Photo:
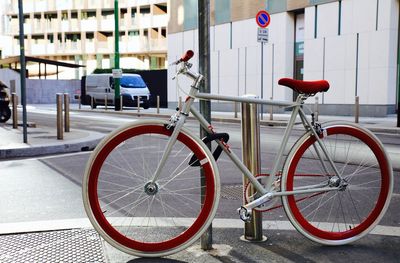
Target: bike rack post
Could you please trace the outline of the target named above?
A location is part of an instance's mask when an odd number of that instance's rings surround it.
[[[271,105],[270,108],[270,119],[272,122],[273,118],[273,105]],[[271,96],[270,98],[271,102],[273,99]]]
[[[92,95],[91,97],[91,108],[93,111],[94,107],[94,99]]]
[[[317,95],[315,98],[314,111],[315,121],[318,121],[319,113],[319,98]]]
[[[70,98],[68,93],[64,93],[64,131],[66,132],[70,132]]]
[[[12,97],[11,95],[12,101],[12,106],[13,112],[12,110],[13,122],[13,129],[18,129],[18,114],[17,110],[18,102],[18,97],[16,93],[12,93]]]
[[[182,97],[180,95],[178,102],[178,106],[180,112],[182,109]]]
[[[105,109],[107,112],[108,108],[108,96],[106,93],[105,98]]]
[[[359,96],[356,96],[355,99],[355,123],[359,123],[360,108],[359,101]]]
[[[235,119],[238,118],[238,102],[234,102],[234,117]]]
[[[242,157],[244,165],[246,166],[253,175],[259,174],[261,169],[260,158],[260,123],[257,104],[243,103],[241,104],[242,116],[241,122],[242,130]],[[252,210],[252,217],[251,222],[245,223],[244,232],[244,236],[241,237],[242,240],[256,242],[261,242],[268,239],[262,234],[262,213],[258,211]],[[248,184],[248,179],[244,177],[243,182],[243,188]],[[250,194],[253,194],[255,191],[251,185]],[[246,96],[250,98],[254,96]]]
[[[157,95],[157,114],[161,113],[160,112],[160,97],[161,96]]]
[[[57,110],[57,138],[58,140],[62,140],[63,138],[63,112],[62,105],[63,95],[62,93],[58,93],[56,94]]]

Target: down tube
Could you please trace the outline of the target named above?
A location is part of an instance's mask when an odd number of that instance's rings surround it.
[[[269,192],[259,183],[259,182],[255,177],[247,168],[236,155],[225,146],[218,140],[216,140],[217,143],[224,151],[229,157],[236,166],[249,180],[253,185],[260,193],[265,194]],[[191,106],[190,110],[193,115],[199,122],[202,127],[210,134],[211,134],[211,132],[209,128],[211,125],[205,119],[195,108]]]

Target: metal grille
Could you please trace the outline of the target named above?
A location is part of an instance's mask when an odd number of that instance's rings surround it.
[[[231,200],[242,200],[243,198],[243,187],[240,183],[240,185],[232,185],[222,186],[221,189],[221,198]]]
[[[80,229],[78,230],[57,231],[33,233],[14,235],[8,235],[0,236],[0,262],[4,263],[27,262],[50,262],[54,263],[58,262],[85,263],[96,263],[105,262],[101,241],[99,236],[94,230],[88,229]]]

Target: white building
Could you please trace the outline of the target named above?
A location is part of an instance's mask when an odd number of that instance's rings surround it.
[[[293,100],[293,91],[277,84],[278,80],[283,77],[289,77],[306,80],[327,79],[332,86],[327,93],[318,95],[320,103],[320,113],[327,114],[352,115],[355,97],[360,96],[361,114],[365,116],[385,116],[396,112],[399,86],[398,66],[399,26],[399,0],[248,0],[244,1],[230,0],[211,0],[211,92],[226,95],[236,95],[253,94],[277,100]],[[168,29],[168,60],[173,61],[188,49],[198,50],[197,13],[197,0],[177,0],[171,2],[171,17]],[[266,9],[271,15],[271,22],[269,28],[269,42],[263,46],[263,58],[261,58],[261,44],[257,42],[257,26],[255,16],[261,9]],[[171,79],[175,72],[175,68],[169,68],[169,102],[176,102],[183,93],[179,93],[176,82]],[[228,103],[213,103],[213,110],[232,110],[232,105]],[[195,55],[194,67],[196,71],[199,57]],[[314,98],[310,98],[308,103],[314,103]],[[185,87],[185,82],[181,81],[180,85]]]
[[[26,55],[84,65],[87,67],[79,72],[71,72],[67,70],[60,74],[60,78],[79,78],[86,70],[89,74],[96,68],[106,68],[113,67],[114,61],[114,0],[24,0],[24,19],[25,51]],[[120,33],[119,45],[120,49],[120,64],[121,68],[152,69],[165,68],[166,63],[167,43],[166,39],[168,19],[167,8],[167,0],[119,0],[119,7],[120,21],[119,25]],[[3,58],[18,55],[20,50],[18,36],[19,32],[18,9],[18,0],[2,0],[0,4],[1,26],[0,24],[1,35],[8,37],[8,41],[0,43]],[[30,75],[35,75],[36,68],[29,69]]]

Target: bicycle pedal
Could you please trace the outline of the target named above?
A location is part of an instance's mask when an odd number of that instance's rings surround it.
[[[238,208],[237,210],[239,214],[241,220],[245,222],[250,222],[251,220],[252,215],[251,210],[249,210],[246,208],[242,206],[243,207]]]

